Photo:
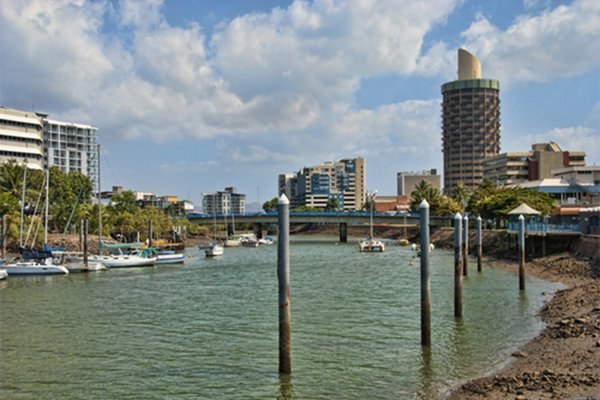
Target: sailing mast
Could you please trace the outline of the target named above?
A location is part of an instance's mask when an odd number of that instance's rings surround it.
[[[21,208],[19,236],[19,248],[23,247],[23,243],[22,239],[23,235],[23,224],[24,216],[25,194],[26,187],[27,171],[27,164],[23,162],[24,173],[23,178],[22,193],[21,204]]]
[[[100,171],[100,144],[97,144],[97,194],[98,216],[98,254],[101,254],[101,250],[102,228],[102,221],[101,202]]]

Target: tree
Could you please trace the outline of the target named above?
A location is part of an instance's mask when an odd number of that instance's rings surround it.
[[[262,207],[265,212],[272,212],[277,211],[278,207],[278,198],[276,197],[273,198],[263,203]]]
[[[463,212],[466,208],[469,200],[472,194],[470,190],[464,186],[462,180],[454,189],[452,195],[452,199],[458,204],[460,209],[459,212]]]
[[[431,183],[425,180],[421,180],[415,187],[415,190],[411,194],[410,207],[412,211],[419,211],[419,206],[424,198],[429,203],[430,209],[430,213],[434,214],[438,207],[441,196],[440,190],[432,186]]]
[[[337,198],[333,197],[329,197],[328,200],[327,204],[325,208],[325,211],[338,211],[340,207],[339,206]]]
[[[526,203],[531,207],[539,211],[544,215],[549,215],[557,203],[549,194],[533,190],[521,188],[507,188],[505,189],[499,189],[493,194],[479,201],[476,206],[474,211],[486,218],[502,219],[506,218],[508,212],[517,207],[522,203]]]
[[[480,184],[477,189],[473,192],[469,198],[466,210],[476,214],[481,214],[477,211],[478,209],[477,204],[484,199],[496,193],[498,189],[494,183],[489,179],[484,179]]]
[[[454,215],[457,213],[461,212],[462,208],[457,201],[450,197],[444,196],[440,196],[437,206],[431,213],[435,215]]]

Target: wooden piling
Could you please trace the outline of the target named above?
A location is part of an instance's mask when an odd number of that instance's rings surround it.
[[[2,215],[1,230],[1,239],[0,237],[1,246],[0,250],[1,252],[1,256],[4,260],[6,252],[6,247],[7,227],[7,220],[6,215]]]
[[[463,227],[462,250],[463,272],[464,277],[468,275],[468,251],[469,247],[468,234],[469,234],[468,229],[469,218],[465,215],[463,218]]]
[[[482,240],[483,242],[482,233],[482,220],[481,216],[478,216],[477,219],[477,268],[478,272],[482,272]]]
[[[291,374],[291,315],[290,282],[289,243],[289,201],[283,193],[278,200],[278,265],[277,274],[278,278],[279,324],[279,372],[283,374]]]
[[[84,220],[83,221],[83,262],[86,269],[88,268],[88,220],[86,219]]]
[[[424,199],[420,205],[420,257],[421,263],[420,267],[421,277],[421,342],[422,346],[431,346],[431,325],[430,302],[430,287],[429,264],[430,245],[429,226],[429,203]]]
[[[84,247],[83,243],[84,237],[83,239],[84,224],[84,220],[82,219],[80,220],[79,235],[79,251],[82,252]]]
[[[525,290],[525,229],[525,219],[523,215],[519,215],[519,228],[518,232],[519,242],[519,290]]]
[[[462,217],[460,213],[456,213],[454,220],[454,313],[455,317],[462,317],[462,241]]]
[[[148,222],[148,247],[151,247],[153,243],[153,221],[150,219]]]

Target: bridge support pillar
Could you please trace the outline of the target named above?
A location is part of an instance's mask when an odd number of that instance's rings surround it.
[[[339,226],[339,239],[340,243],[347,243],[347,223],[340,223]]]
[[[233,223],[227,223],[226,228],[227,233],[227,237],[230,237],[235,235],[235,229]]]
[[[257,239],[261,239],[263,238],[262,233],[262,223],[254,223],[254,232],[256,236]]]

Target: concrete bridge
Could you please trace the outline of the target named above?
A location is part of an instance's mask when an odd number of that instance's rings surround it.
[[[347,225],[369,225],[371,220],[371,214],[367,212],[292,212],[290,214],[290,224],[305,224],[314,223],[339,225],[339,232],[340,242],[347,242]],[[218,224],[226,224],[228,235],[233,234],[233,221],[237,224],[253,224],[255,232],[260,239],[262,235],[263,225],[276,224],[278,220],[278,212],[254,212],[256,213],[232,214],[189,214],[185,216],[190,222],[203,225]],[[419,213],[387,213],[374,212],[372,218],[373,224],[379,225],[386,224],[401,227],[411,227],[418,226],[419,220]],[[439,227],[452,227],[453,216],[431,216],[429,225]]]

